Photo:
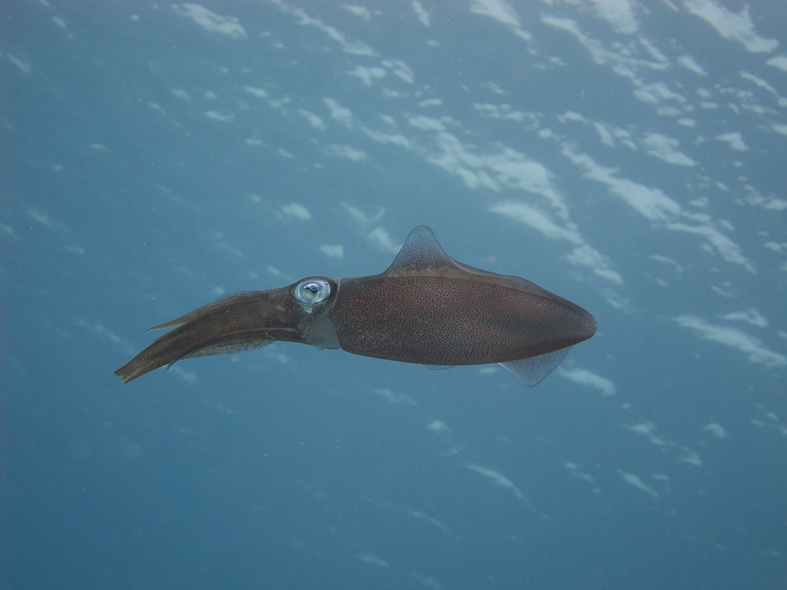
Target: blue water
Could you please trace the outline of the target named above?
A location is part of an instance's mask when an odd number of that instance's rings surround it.
[[[787,155],[787,13],[775,6],[724,1],[548,3],[498,1],[346,4],[304,1],[182,3],[3,2],[0,35],[2,384],[0,394],[0,588],[573,588],[702,589],[787,588],[787,202],[783,170]],[[315,274],[337,277],[375,274],[387,268],[409,230],[429,224],[449,254],[466,264],[530,279],[588,309],[600,321],[598,335],[575,348],[560,369],[531,391],[502,368],[463,367],[442,371],[284,343],[243,354],[187,360],[123,386],[111,373],[152,340],[146,329],[229,293],[278,287]]]

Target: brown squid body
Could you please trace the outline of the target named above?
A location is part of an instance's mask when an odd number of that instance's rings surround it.
[[[264,346],[275,341],[290,341],[382,359],[438,366],[472,365],[500,363],[517,375],[527,386],[535,386],[560,364],[572,346],[595,335],[597,323],[593,316],[581,307],[521,278],[493,273],[461,264],[446,254],[429,227],[420,226],[413,229],[390,267],[382,274],[336,280],[325,277],[311,277],[279,289],[243,293],[209,304],[153,329],[172,328],[116,372],[126,383],[155,369],[186,358],[232,352]]]

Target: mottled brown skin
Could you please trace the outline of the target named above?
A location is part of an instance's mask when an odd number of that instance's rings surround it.
[[[512,276],[496,274],[459,263],[445,253],[428,227],[414,228],[391,266],[383,274],[334,280],[326,277],[312,277],[279,289],[243,293],[212,303],[156,328],[173,328],[115,372],[125,383],[164,365],[168,367],[180,359],[245,350],[280,341],[311,344],[319,348],[339,348],[354,354],[404,362],[443,366],[503,363],[529,386],[535,385],[560,363],[570,347],[595,335],[597,322],[585,309],[526,280]],[[329,290],[325,300],[297,299],[297,287],[320,280]]]
[[[496,283],[458,278],[420,276],[387,277],[376,276],[340,280],[338,295],[328,315],[335,326],[343,350],[365,356],[431,365],[470,365],[506,362],[535,356],[566,348],[591,337],[595,333],[596,322],[585,310],[564,299],[550,293],[539,294]],[[488,272],[487,280],[498,277]]]

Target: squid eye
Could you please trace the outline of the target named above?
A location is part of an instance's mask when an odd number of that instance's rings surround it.
[[[313,305],[326,299],[331,294],[331,288],[329,283],[322,279],[305,279],[296,286],[294,294],[297,301],[309,305]]]

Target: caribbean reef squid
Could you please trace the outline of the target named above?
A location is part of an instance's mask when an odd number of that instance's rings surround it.
[[[587,310],[520,277],[497,274],[462,264],[446,254],[429,227],[421,225],[412,230],[392,264],[382,274],[338,279],[314,275],[282,288],[237,294],[198,308],[178,318],[150,329],[171,328],[114,373],[126,383],[164,365],[168,368],[181,359],[235,352],[265,346],[276,341],[310,344],[319,349],[339,349],[362,356],[441,367],[500,363],[515,374],[530,388],[538,384],[564,360],[572,346],[594,336],[598,323]]]

